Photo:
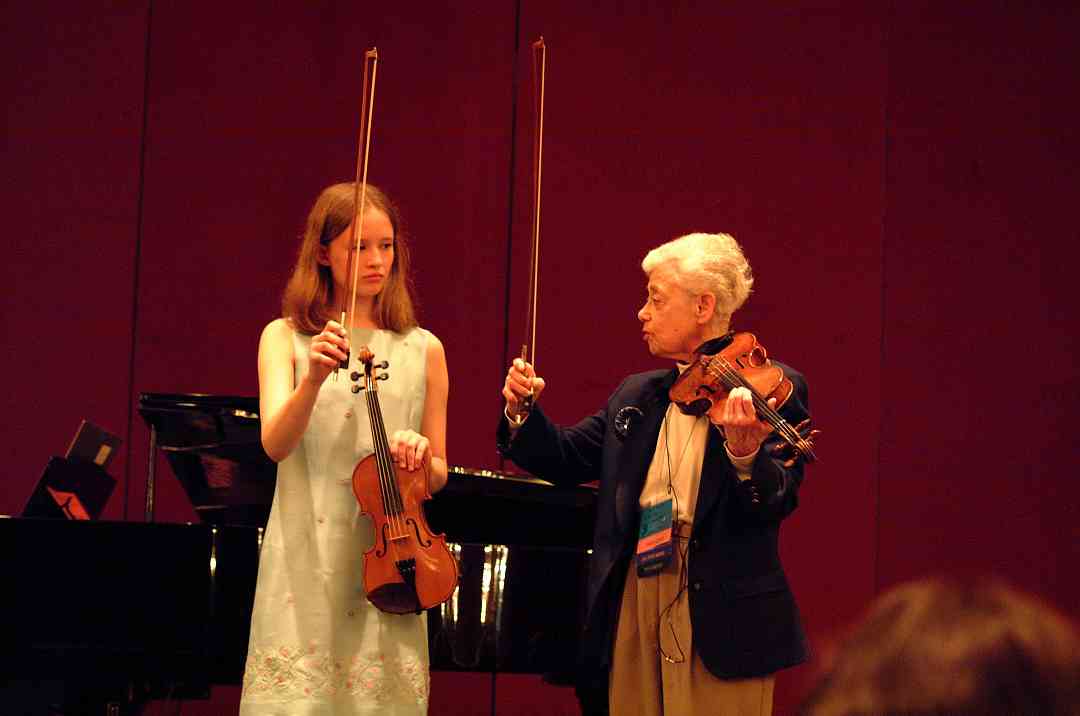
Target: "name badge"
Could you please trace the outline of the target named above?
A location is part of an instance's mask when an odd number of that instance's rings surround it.
[[[669,499],[643,509],[640,518],[639,536],[636,553],[637,572],[639,577],[651,576],[660,572],[670,562],[673,552],[672,534],[673,530],[673,501]]]

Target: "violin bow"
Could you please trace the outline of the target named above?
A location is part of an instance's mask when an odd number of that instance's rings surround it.
[[[364,57],[362,102],[356,166],[356,178],[354,184],[354,215],[350,227],[351,234],[349,242],[353,249],[348,271],[347,284],[351,285],[351,295],[347,310],[346,305],[342,306],[340,320],[341,326],[348,330],[348,318],[354,315],[359,271],[359,251],[362,238],[362,219],[366,202],[366,192],[371,143],[371,133],[378,59],[377,48],[373,47],[366,51]],[[348,369],[349,355],[338,367]],[[338,374],[335,367],[334,375],[335,381]]]
[[[543,136],[546,63],[546,47],[542,35],[532,45],[533,73],[534,126],[533,139],[533,176],[530,251],[529,289],[526,328],[527,342],[523,343],[520,356],[522,361],[532,364],[535,370],[536,360],[536,330],[538,306],[538,293],[540,246],[541,186],[543,163]],[[534,395],[531,393],[520,402],[519,416],[523,418],[531,409]]]

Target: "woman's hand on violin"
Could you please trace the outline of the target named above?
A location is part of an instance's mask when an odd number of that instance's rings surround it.
[[[710,421],[715,425],[723,428],[728,449],[734,456],[743,457],[756,453],[762,443],[773,430],[772,426],[758,419],[750,391],[744,387],[736,387],[729,394],[727,400],[716,402],[708,413]],[[769,398],[768,405],[774,408],[776,402],[775,398]]]
[[[331,320],[326,325],[322,331],[311,339],[309,354],[309,370],[305,379],[317,386],[321,386],[329,374],[343,361],[348,357],[349,345],[345,329],[338,323]]]
[[[428,438],[412,430],[398,430],[391,436],[389,445],[391,454],[398,466],[412,471],[422,466],[430,457],[430,444]]]
[[[532,365],[516,357],[509,369],[502,390],[502,394],[506,402],[506,414],[511,415],[519,414],[521,407],[521,401],[531,393],[534,401],[538,400],[546,385],[544,379],[536,375]]]

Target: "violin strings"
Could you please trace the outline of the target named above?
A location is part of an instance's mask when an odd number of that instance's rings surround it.
[[[753,404],[767,422],[773,426],[784,440],[800,451],[804,450],[808,444],[798,433],[776,410],[769,406],[767,401],[744,379],[730,363],[721,357],[718,357],[707,364],[706,370],[713,376],[722,378],[729,388],[740,387],[745,387],[751,392]],[[714,368],[714,363],[720,363],[720,370]]]
[[[774,409],[770,407],[765,399],[757,393],[756,389],[745,380],[730,363],[721,358],[717,361],[721,366],[721,370],[715,370],[710,362],[709,370],[712,375],[723,378],[729,388],[740,387],[746,387],[751,393],[754,405],[761,411],[765,420],[778,429],[782,429],[782,424],[786,426],[786,421]]]
[[[398,479],[396,472],[396,467],[389,447],[388,436],[378,400],[377,391],[373,391],[372,398],[376,407],[376,414],[378,422],[378,433],[389,467],[387,472],[395,523],[398,529],[398,536],[406,536],[406,526],[404,520],[405,509]]]
[[[394,523],[397,528],[397,534],[400,538],[405,535],[404,510],[403,501],[397,474],[397,467],[390,449],[384,422],[380,411],[378,410],[379,436],[385,456],[389,466],[387,473],[392,506]]]
[[[377,397],[377,390],[370,388],[367,395],[368,406],[374,429],[376,461],[379,467],[380,489],[383,496],[384,512],[390,523],[392,533],[396,536],[404,536],[404,525],[401,518],[402,506],[400,492],[397,488],[396,474]]]
[[[740,385],[747,388],[751,392],[753,405],[762,414],[764,419],[780,432],[784,438],[790,442],[794,432],[784,418],[774,409],[768,405],[768,401],[763,397],[735,370],[728,364],[725,368],[725,373],[733,385]]]
[[[384,514],[389,514],[390,510],[389,504],[391,500],[387,478],[387,474],[388,470],[386,457],[383,452],[381,444],[379,443],[375,417],[375,408],[373,405],[370,393],[365,396],[368,407],[369,417],[372,422],[372,431],[374,442],[373,446],[377,467],[377,472],[381,499]]]
[[[738,382],[751,391],[754,404],[761,412],[767,416],[769,422],[775,427],[782,438],[800,453],[812,459],[816,457],[812,448],[812,444],[806,439],[774,409],[768,406],[767,400],[759,395],[752,385],[745,381],[739,373],[727,362],[723,361],[727,370]]]

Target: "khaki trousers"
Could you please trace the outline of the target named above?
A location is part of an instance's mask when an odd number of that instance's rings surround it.
[[[678,522],[675,532],[675,554],[661,573],[647,577],[638,577],[635,563],[630,563],[619,613],[609,689],[609,705],[611,716],[769,716],[772,712],[774,677],[735,680],[719,679],[707,670],[697,654],[691,633],[686,564],[690,525]]]

